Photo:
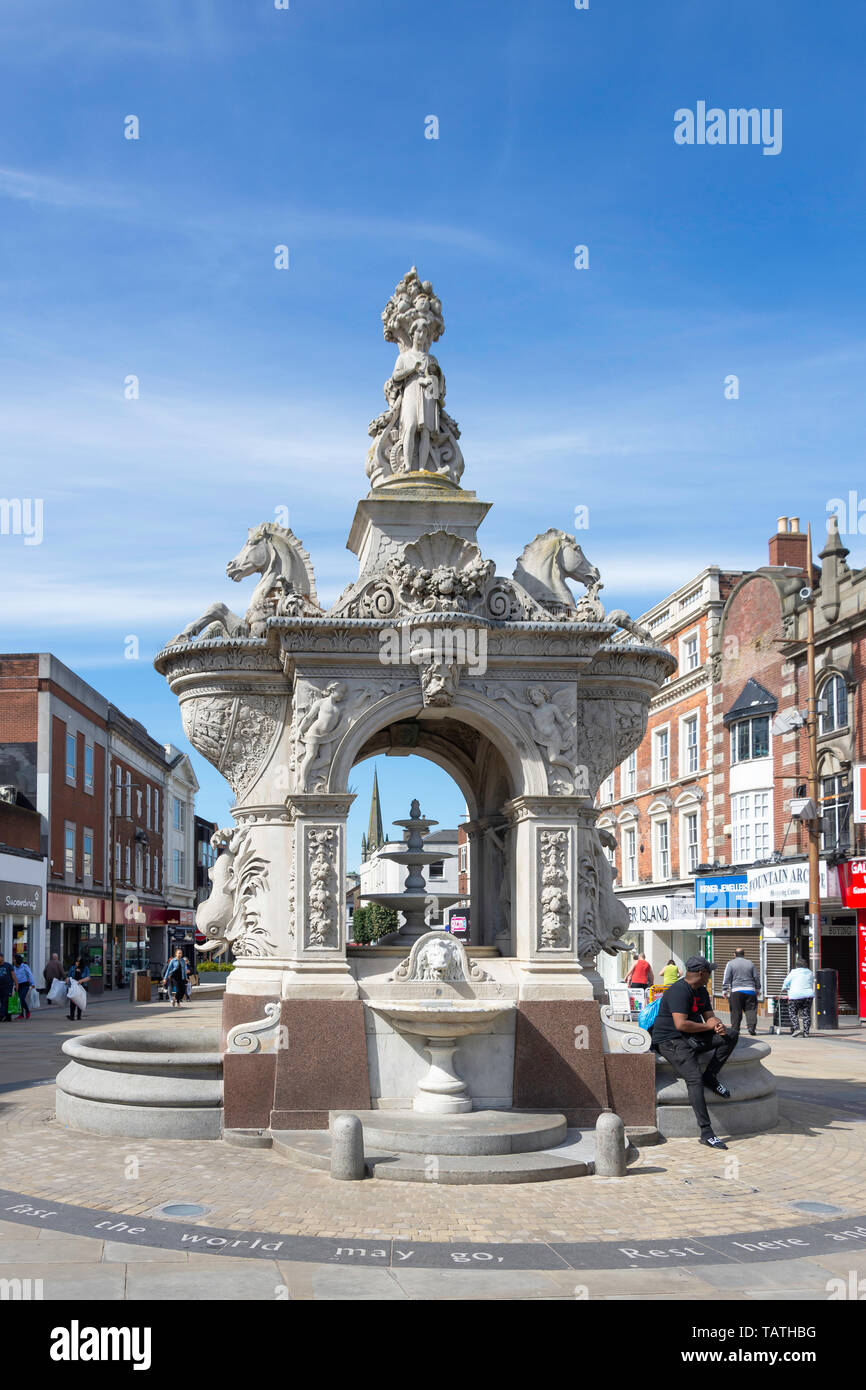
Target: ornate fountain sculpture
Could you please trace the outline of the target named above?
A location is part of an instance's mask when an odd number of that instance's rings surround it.
[[[604,613],[601,576],[572,535],[552,526],[524,545],[512,573],[497,574],[476,535],[489,506],[463,487],[459,429],[445,408],[445,375],[431,348],[445,330],[441,302],[413,267],[397,286],[382,315],[385,338],[400,350],[385,390],[387,410],[370,425],[369,494],[359,501],[348,541],[359,569],[330,610],[319,605],[310,557],[294,533],[272,521],[254,527],[227,571],[231,579],[260,575],[243,619],[216,602],[159,653],[155,663],[177,694],[188,740],[226,776],[236,794],[235,828],[220,832],[214,897],[198,911],[208,950],[233,949],[237,966],[227,981],[225,1032],[260,1039],[259,1050],[243,1055],[228,1042],[225,1123],[316,1127],[336,1105],[362,1110],[383,1081],[368,1010],[391,1003],[390,1029],[448,1040],[489,1026],[489,1002],[511,1002],[515,1016],[544,1004],[514,1062],[513,1103],[529,1106],[545,1068],[530,1054],[545,1027],[579,1002],[599,1027],[597,954],[622,950],[628,914],[614,893],[593,803],[599,784],[641,743],[650,703],[676,663],[622,612]],[[414,750],[448,769],[465,792],[474,817],[467,826],[472,863],[471,947],[488,951],[492,982],[480,981],[473,964],[451,1000],[432,954],[415,978],[384,983],[393,964],[384,955],[376,977],[376,947],[349,956],[344,909],[351,768],[363,757]],[[424,906],[455,899],[429,889],[421,868],[443,854],[424,847],[428,821],[414,803],[405,842],[385,851],[409,870],[402,895],[367,894],[402,910],[406,919],[395,941],[425,942]],[[235,1082],[235,1052],[248,1069],[268,1060],[276,1079]],[[484,1031],[464,1048],[485,1085]],[[297,1040],[290,1050],[267,1041],[268,1029]],[[333,1057],[322,1059],[320,1038],[340,1038]],[[433,1028],[433,1013],[414,1008],[419,1000],[447,1013]],[[407,1084],[395,1102],[409,1106],[416,1086]],[[510,1085],[499,1078],[496,1093],[507,1105]],[[568,1066],[580,1068],[582,1055],[569,1046]],[[253,1094],[263,1114],[249,1119]]]
[[[430,889],[425,880],[423,871],[424,867],[454,856],[449,852],[425,849],[424,840],[431,827],[439,822],[421,816],[419,801],[415,798],[410,805],[410,818],[391,822],[407,832],[403,847],[387,845],[378,852],[378,857],[408,867],[408,872],[402,893],[388,893],[378,892],[362,894],[362,899],[396,909],[403,914],[404,920],[398,930],[379,939],[382,945],[414,940],[427,931],[426,913],[435,904],[441,910],[457,901],[461,895],[453,892],[445,893]]]

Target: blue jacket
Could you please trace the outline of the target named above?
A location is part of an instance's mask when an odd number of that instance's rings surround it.
[[[189,967],[185,957],[179,960],[175,957],[169,962],[162,980],[167,981],[170,976],[176,973],[177,967],[180,967],[182,974],[182,980],[185,981],[189,975]]]
[[[814,975],[810,969],[803,967],[797,967],[790,971],[782,986],[782,993],[788,992],[790,998],[794,999],[810,997],[814,995]]]
[[[82,983],[90,978],[89,966],[82,966],[80,981]],[[70,980],[74,979],[75,975],[75,968],[74,965],[67,971],[67,979]]]
[[[34,985],[34,978],[26,962],[14,967],[19,985],[23,984]]]

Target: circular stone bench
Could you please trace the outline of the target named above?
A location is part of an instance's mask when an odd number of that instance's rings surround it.
[[[61,1050],[71,1059],[57,1077],[56,1118],[66,1126],[96,1134],[137,1138],[183,1139],[220,1139],[222,1124],[222,1068],[218,1027],[181,1030],[167,1028],[101,1031],[75,1037],[65,1041]]]
[[[761,1063],[772,1051],[767,1043],[741,1039],[722,1068],[720,1078],[731,1091],[730,1099],[720,1098],[707,1090],[706,1095],[711,1123],[717,1135],[755,1134],[774,1128],[778,1118],[778,1101],[775,1078]],[[689,1101],[685,1083],[659,1054],[655,1052],[657,1121],[658,1132],[665,1138],[698,1137],[699,1128]],[[704,1070],[709,1062],[711,1054],[707,1053],[699,1059]]]

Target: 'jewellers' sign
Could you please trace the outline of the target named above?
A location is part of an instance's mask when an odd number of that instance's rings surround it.
[[[5,881],[0,881],[0,912],[7,913],[19,913],[34,916],[41,916],[43,909],[43,891],[40,885],[27,884]]]

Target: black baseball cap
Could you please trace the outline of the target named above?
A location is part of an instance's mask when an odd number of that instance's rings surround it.
[[[688,958],[685,963],[685,969],[689,972],[712,972],[712,964],[704,957],[699,955],[695,955]]]

